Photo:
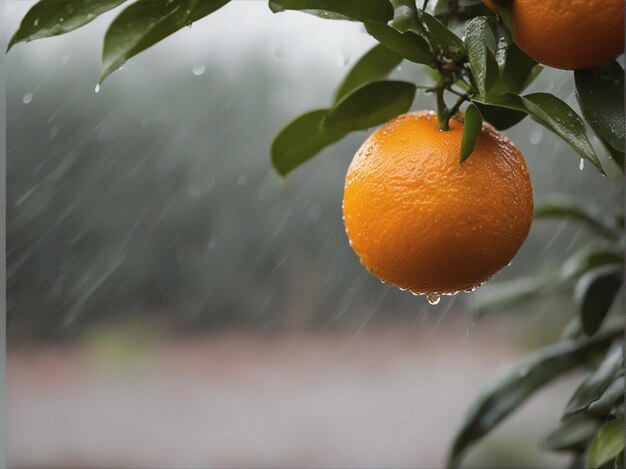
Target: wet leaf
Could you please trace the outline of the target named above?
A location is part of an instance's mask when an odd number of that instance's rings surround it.
[[[559,376],[578,367],[587,355],[603,350],[616,336],[622,335],[622,327],[617,327],[591,338],[563,342],[538,350],[512,370],[502,375],[482,392],[472,407],[454,441],[447,467],[454,468],[459,466],[463,455],[469,446],[489,432],[536,391]]]
[[[421,64],[432,65],[434,61],[428,45],[424,39],[413,32],[409,31],[402,33],[391,27],[384,24],[366,22],[365,27],[368,33],[386,47],[399,54],[410,61]]]
[[[584,123],[571,107],[554,95],[547,93],[535,93],[521,97],[522,102],[533,119],[560,137],[574,149],[578,154],[591,163],[603,174],[605,174],[596,155],[586,135]]]
[[[513,37],[515,30],[514,21],[510,7],[501,7],[499,10],[499,15],[507,29],[510,33]]]
[[[492,100],[498,96],[510,92],[516,94],[521,93],[534,79],[542,69],[537,63],[523,52],[513,42],[506,47],[506,60],[501,70],[500,77],[488,91],[487,101]]]
[[[561,268],[561,276],[565,279],[574,279],[593,269],[606,266],[620,267],[624,265],[624,258],[623,253],[620,249],[598,248],[593,248],[580,251],[568,259]]]
[[[408,82],[387,80],[369,83],[358,88],[341,99],[327,114],[322,125],[327,128],[339,131],[364,130],[381,124],[400,114],[405,113],[410,107],[415,96],[416,88],[414,84]]]
[[[327,109],[320,109],[303,114],[285,126],[274,139],[271,149],[271,157],[274,168],[280,175],[284,176],[301,165],[327,146],[338,141],[345,136],[347,132],[339,132],[321,127],[321,123],[328,111]]]
[[[618,373],[623,366],[623,343],[619,341],[612,346],[599,366],[577,389],[568,403],[564,412],[564,417],[571,416],[584,410],[593,402],[599,399],[611,384]]]
[[[225,5],[230,0],[172,0],[168,1],[156,0],[139,0],[128,7],[117,16],[109,27],[105,35],[103,53],[103,69],[99,79],[100,83],[110,74],[124,64],[127,60],[179,30],[208,15]]]
[[[616,458],[624,449],[624,422],[623,418],[618,418],[603,425],[597,432],[592,442],[587,458],[587,469],[596,469],[608,462]]]
[[[552,94],[546,93],[536,93],[523,96],[519,96],[513,93],[505,93],[495,97],[490,97],[486,104],[529,113],[531,118],[561,138],[573,148],[580,156],[589,161],[604,175],[604,171],[586,135],[583,121],[573,110],[570,106]]]
[[[102,0],[96,2],[92,0],[41,0],[32,7],[23,18],[19,27],[9,42],[7,51],[11,49],[14,44],[21,42],[59,35],[72,31],[92,21],[102,14],[116,7],[126,0]]]
[[[335,104],[344,96],[355,89],[367,83],[387,77],[395,67],[402,63],[403,57],[380,44],[371,49],[355,64],[339,86],[335,98]]]
[[[558,428],[554,429],[545,437],[543,445],[546,449],[554,451],[570,450],[579,448],[584,449],[587,443],[595,434],[599,424],[597,417],[582,414],[576,416],[561,423]]]
[[[599,135],[597,133],[596,135],[604,147],[607,151],[609,155],[611,160],[619,167],[622,173],[624,173],[624,169],[625,167],[624,163],[625,159],[625,153],[620,151],[614,148]]]
[[[623,375],[617,377],[609,386],[599,398],[591,403],[587,409],[588,412],[601,416],[609,414],[618,403],[624,399],[624,391],[626,380]]]
[[[604,319],[608,313],[623,283],[623,266],[611,266],[590,271],[580,278],[576,286],[575,294],[576,300],[579,305],[583,330],[588,335],[593,335],[598,331]]]
[[[531,300],[552,292],[561,287],[561,280],[558,275],[537,275],[532,277],[519,278],[505,282],[501,282],[481,287],[480,292],[477,296],[471,311],[474,318],[480,318],[491,313],[503,312],[512,307],[525,301]]]
[[[485,5],[482,0],[439,0],[435,3],[434,16],[440,19],[444,19],[446,18],[450,21],[463,21],[477,16],[481,16],[491,14],[490,10]]]
[[[620,228],[614,219],[602,213],[593,206],[582,202],[576,199],[564,196],[553,196],[538,204],[534,211],[534,219],[541,219],[545,218],[568,219],[581,222],[598,233],[611,239],[618,239],[621,235]]]
[[[490,28],[487,17],[477,17],[469,21],[466,26],[465,39],[465,44],[468,54],[470,66],[475,83],[481,96],[485,96],[490,84],[489,71],[489,58],[491,57],[494,63],[495,63],[490,51],[496,49],[496,43]]]
[[[474,103],[478,108],[484,119],[498,130],[505,130],[517,124],[527,116],[527,112],[518,111],[502,107],[499,107],[475,101]]]
[[[269,7],[275,14],[287,10],[301,10],[328,19],[350,19],[356,21],[368,21],[386,23],[392,19],[394,15],[394,11],[391,3],[387,0],[270,0]]]
[[[462,38],[460,38],[452,31],[435,18],[426,12],[422,12],[422,17],[431,35],[434,39],[434,42],[451,50],[463,52],[465,48]]]
[[[469,158],[475,147],[482,131],[483,119],[479,110],[474,104],[470,104],[467,108],[464,115],[464,122],[461,146],[461,153],[460,162],[462,163]]]
[[[413,29],[417,31],[423,31],[423,27],[419,22],[417,15],[417,8],[414,0],[397,0],[393,2],[394,10],[394,17],[392,22],[392,26],[399,31],[404,32],[410,29]]]
[[[624,71],[618,62],[614,61],[603,67],[599,68],[575,71],[576,96],[584,117],[597,134],[601,136],[611,147],[623,153],[625,136],[624,97]]]

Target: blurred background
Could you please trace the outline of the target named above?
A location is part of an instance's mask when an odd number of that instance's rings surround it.
[[[327,106],[340,79],[374,42],[357,24],[290,12],[273,15],[263,0],[234,2],[145,52],[110,77],[96,94],[102,36],[117,10],[68,35],[17,45],[7,57],[7,456],[10,467],[441,467],[455,432],[474,397],[487,382],[533,347],[552,342],[576,312],[565,294],[473,322],[470,311],[482,291],[445,298],[437,306],[383,284],[363,270],[348,245],[341,218],[343,180],[349,161],[367,134],[359,132],[323,152],[284,181],[272,171],[268,152],[273,137],[285,123],[307,110]],[[554,193],[575,195],[610,212],[621,210],[621,185],[580,164],[574,152],[528,119],[507,133],[527,158],[537,201]],[[469,453],[467,467],[558,467],[567,460],[541,451],[538,442],[544,430],[557,424],[564,395],[581,380],[573,375],[534,399]],[[540,274],[559,267],[566,255],[590,242],[591,234],[567,222],[536,222],[518,256],[491,283]],[[531,88],[550,90],[575,107],[571,74],[546,69]],[[7,1],[1,34],[6,43],[33,1]],[[420,66],[404,63],[392,75],[429,79]],[[419,93],[413,109],[434,108],[434,97]]]

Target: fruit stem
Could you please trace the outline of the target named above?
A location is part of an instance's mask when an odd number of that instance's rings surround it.
[[[453,106],[449,111],[447,116],[447,120],[454,117],[457,113],[459,111],[460,107],[464,102],[469,100],[470,98],[469,94],[465,94],[460,96],[459,97]]]
[[[444,83],[440,83],[436,89],[437,104],[438,124],[440,130],[445,131],[449,130],[449,118],[448,111],[447,107],[445,103],[444,96],[445,87]]]

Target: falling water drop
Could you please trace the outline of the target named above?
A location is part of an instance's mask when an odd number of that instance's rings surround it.
[[[100,90],[100,84],[96,84],[95,89],[94,88],[95,93],[98,93]]]
[[[536,126],[536,127],[532,129],[529,136],[529,140],[532,144],[536,144],[540,142],[542,138],[543,132],[542,128],[538,126]]]
[[[428,293],[427,296],[427,300],[429,304],[434,305],[438,304],[440,301],[440,295],[437,293]]]
[[[206,70],[206,66],[202,64],[197,64],[199,65],[195,65],[192,69],[192,73],[197,76],[200,76],[204,74]]]
[[[71,53],[67,52],[61,57],[59,61],[59,65],[62,67],[69,61],[71,57]]]
[[[32,93],[28,93],[23,96],[23,102],[24,104],[28,104],[32,101],[33,95]]]
[[[282,59],[284,56],[285,55],[282,46],[278,45],[273,51],[274,56],[279,59]]]
[[[584,168],[584,160],[582,157],[580,160],[579,166],[579,170],[582,171]]]

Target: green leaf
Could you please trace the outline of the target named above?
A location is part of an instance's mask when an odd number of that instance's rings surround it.
[[[341,99],[327,114],[322,124],[325,127],[340,131],[360,130],[370,128],[386,122],[392,118],[409,110],[414,98],[416,89],[414,84],[408,82],[388,80],[390,81],[376,81],[363,85]]]
[[[507,59],[508,51],[511,41],[510,34],[502,24],[496,21],[491,23],[493,33],[497,43],[496,46],[495,57],[499,70],[501,76],[504,71]]]
[[[424,10],[421,14],[426,26],[436,43],[454,51],[458,51],[462,52],[466,50],[462,39],[435,18],[426,12]]]
[[[611,159],[620,169],[623,174],[625,166],[624,164],[625,158],[625,154],[614,148],[603,139],[601,135],[596,134],[598,138],[609,154]]]
[[[523,52],[514,43],[510,43],[506,50],[506,60],[497,81],[489,91],[488,96],[488,100],[508,92],[518,94],[524,90],[534,79],[542,69],[537,63]]]
[[[611,147],[623,153],[625,136],[624,97],[624,70],[615,60],[606,66],[600,68],[574,71],[577,95],[576,96],[584,117],[597,134],[601,136]]]
[[[552,292],[561,287],[561,280],[558,275],[551,274],[549,275],[538,275],[531,277],[519,278],[505,282],[501,282],[481,287],[480,292],[477,296],[471,311],[473,317],[480,318],[490,313],[502,312],[518,304]]]
[[[403,60],[402,56],[379,44],[368,51],[353,67],[343,80],[337,91],[334,102],[337,103],[341,98],[355,89],[367,83],[387,77],[396,66]]]
[[[568,417],[587,409],[590,404],[599,399],[611,384],[616,376],[623,367],[623,342],[617,341],[610,349],[599,366],[577,389],[566,406],[564,413],[564,417]]]
[[[392,26],[399,31],[404,32],[410,29],[413,29],[419,31],[423,30],[423,26],[419,22],[417,15],[417,8],[414,0],[393,0],[392,4],[394,8],[394,17],[392,22]]]
[[[509,6],[504,6],[499,8],[499,15],[502,21],[511,35],[513,37],[515,30],[514,26],[514,22],[511,10]]]
[[[603,416],[611,412],[618,402],[622,401],[624,398],[624,388],[626,383],[626,379],[623,375],[617,377],[609,386],[598,399],[592,402],[587,409],[587,411],[593,414]]]
[[[538,350],[511,371],[502,375],[483,391],[473,405],[454,441],[448,464],[450,468],[458,467],[468,447],[490,431],[537,390],[559,376],[578,367],[588,355],[602,350],[616,337],[622,334],[622,327],[617,327],[591,338],[575,341],[566,341]]]
[[[527,116],[527,112],[517,111],[503,107],[494,106],[476,101],[473,102],[478,108],[485,121],[486,121],[492,125],[498,130],[505,130],[517,124]]]
[[[28,42],[32,40],[59,35],[72,31],[92,21],[102,14],[116,7],[126,0],[102,0],[98,1],[88,0],[41,0],[32,7],[23,18],[19,27],[9,42],[7,51],[11,49],[14,44],[24,41]]]
[[[496,50],[496,45],[495,40],[491,31],[487,17],[478,17],[472,19],[467,23],[465,37],[465,44],[468,54],[470,66],[476,85],[481,96],[485,97],[491,81],[489,72],[490,62],[490,57],[495,65],[495,60],[491,54],[490,50]]]
[[[157,0],[139,0],[128,7],[117,16],[109,27],[105,35],[103,53],[103,69],[99,78],[100,83],[111,73],[124,64],[127,60],[160,41],[166,37],[215,11],[225,5],[230,0],[171,0],[167,1]]]
[[[399,54],[408,60],[413,62],[432,66],[434,61],[427,43],[425,40],[413,32],[409,31],[402,33],[387,25],[378,23],[366,22],[365,27],[368,33],[386,47]]]
[[[603,174],[605,174],[596,155],[586,135],[583,121],[570,106],[552,94],[546,93],[535,93],[521,97],[522,102],[533,119],[560,137],[574,149],[582,157],[590,162]]]
[[[539,203],[534,210],[534,215],[535,219],[551,218],[564,219],[569,219],[581,222],[600,234],[611,239],[617,239],[622,236],[620,227],[615,220],[599,211],[596,207],[567,196],[560,195],[558,196],[552,196]]]
[[[485,5],[482,0],[436,0],[434,11],[434,16],[441,20],[446,24],[453,22],[457,23],[462,22],[477,16],[492,15],[492,13]]]
[[[544,439],[543,446],[548,449],[554,451],[572,450],[585,448],[587,443],[595,434],[599,424],[596,417],[583,414],[576,416],[561,423],[559,427],[549,433]]]
[[[576,286],[575,296],[580,309],[582,327],[585,333],[590,336],[597,332],[610,309],[623,283],[623,266],[613,266],[593,270],[581,277]]]
[[[308,160],[324,148],[343,138],[348,133],[335,131],[321,127],[321,123],[328,111],[327,109],[320,109],[303,114],[285,126],[274,139],[271,149],[271,157],[273,166],[280,175],[284,176]]]
[[[603,425],[597,432],[592,442],[587,458],[587,469],[596,469],[617,457],[624,449],[624,422],[623,418],[619,418]]]
[[[482,130],[483,120],[481,113],[474,104],[470,104],[467,108],[464,115],[464,122],[461,146],[461,153],[460,162],[462,163],[469,158],[475,147]]]
[[[581,250],[569,258],[563,265],[560,270],[562,278],[567,279],[575,279],[587,272],[593,269],[606,266],[623,267],[624,263],[624,259],[623,252],[619,249],[601,248],[603,249],[594,248]]]
[[[301,10],[328,19],[350,19],[356,21],[368,21],[386,23],[393,19],[394,11],[391,3],[387,0],[271,0],[269,3],[270,8],[275,14],[287,10]]]

